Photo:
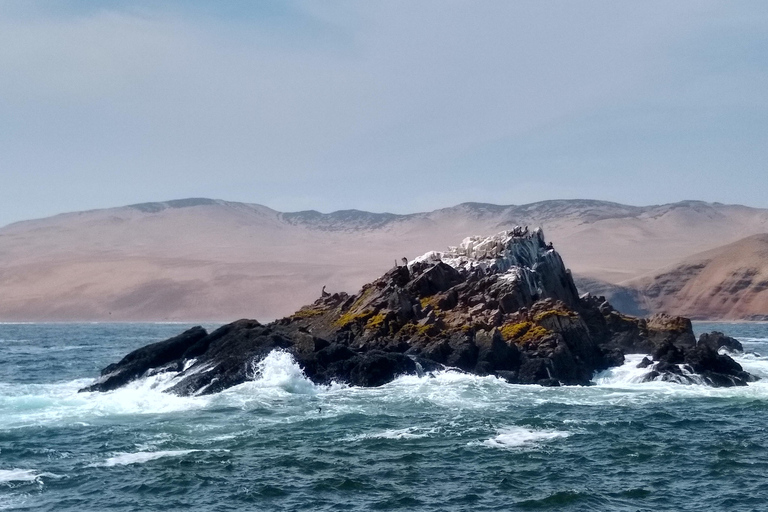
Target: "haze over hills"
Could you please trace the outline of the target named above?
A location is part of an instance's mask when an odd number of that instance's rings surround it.
[[[230,320],[237,317],[269,319],[285,315],[316,298],[325,284],[329,291],[353,291],[384,272],[403,256],[412,258],[427,251],[458,244],[465,236],[492,234],[516,225],[541,226],[576,275],[615,284],[638,278],[690,256],[753,235],[768,232],[768,210],[735,205],[690,201],[658,206],[638,207],[591,200],[557,200],[514,206],[467,203],[430,212],[402,215],[347,210],[324,214],[314,211],[282,213],[260,205],[205,199],[186,199],[74,213],[11,224],[0,231],[0,320]]]

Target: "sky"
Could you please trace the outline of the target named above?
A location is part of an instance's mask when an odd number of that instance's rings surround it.
[[[430,210],[469,201],[516,205],[549,199],[592,198],[643,206],[692,199],[768,207],[768,2],[714,1],[414,1],[144,1],[0,0],[0,225],[64,212],[191,197],[206,197],[263,204],[281,211],[357,209],[403,213]]]

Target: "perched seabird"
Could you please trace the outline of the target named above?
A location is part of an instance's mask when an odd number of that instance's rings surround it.
[[[325,284],[322,288],[321,293],[321,297],[327,297],[331,295],[327,292],[326,293],[326,288]]]

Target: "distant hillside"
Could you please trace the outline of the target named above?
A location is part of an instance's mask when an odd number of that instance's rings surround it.
[[[665,310],[651,311],[646,303],[642,298],[642,294],[636,289],[629,286],[625,286],[618,284],[609,283],[598,279],[574,275],[574,281],[580,293],[588,292],[598,297],[603,296],[610,302],[613,307],[623,313],[635,316],[648,316],[653,313],[658,312],[662,312]]]
[[[258,205],[197,198],[74,213],[16,223],[0,229],[0,320],[230,320],[236,317],[274,318],[282,316],[315,299],[324,285],[330,290],[354,291],[383,272],[403,256],[411,258],[433,249],[441,249],[466,236],[491,234],[517,225],[542,226],[548,239],[553,241],[567,264],[581,278],[615,284],[643,276],[695,254],[754,234],[768,232],[768,210],[692,201],[659,206],[637,207],[592,200],[560,200],[513,206],[467,203],[439,210],[405,215],[348,210],[325,214],[314,211],[283,213]]]
[[[625,283],[627,289],[635,291],[641,308],[654,311],[664,310],[676,314],[702,319],[706,318],[768,320],[768,233],[749,237],[721,247],[695,255],[651,275]]]

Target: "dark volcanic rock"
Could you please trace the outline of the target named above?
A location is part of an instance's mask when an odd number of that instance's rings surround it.
[[[353,385],[364,386],[379,386],[388,383],[397,375],[410,374],[417,373],[416,361],[403,354],[379,351],[374,350],[364,353],[354,359],[355,366],[350,369],[348,377],[345,380]]]
[[[118,388],[144,375],[151,370],[158,371],[164,367],[170,370],[180,370],[179,364],[185,360],[184,356],[190,349],[207,336],[207,332],[201,327],[197,326],[179,335],[164,341],[145,346],[130,353],[117,363],[111,364],[101,371],[101,377],[93,384],[80,391],[110,391]]]
[[[691,367],[693,371],[702,376],[708,384],[718,387],[733,386],[741,386],[745,385],[749,382],[756,380],[753,376],[743,370],[741,366],[728,356],[719,354],[710,345],[700,345],[686,352],[684,362]]]
[[[738,341],[718,333],[703,334],[697,346],[681,348],[668,339],[653,354],[654,363],[646,357],[638,367],[643,368],[648,367],[652,370],[645,377],[646,381],[659,379],[692,384],[701,381],[715,387],[743,386],[758,379],[747,372],[728,355],[718,354],[717,348],[724,346],[741,346]]]
[[[643,361],[649,372],[646,378],[690,382],[698,378],[712,385],[742,385],[753,378],[729,357],[716,352],[721,346],[734,347],[733,340],[719,333],[704,336],[697,345],[688,319],[663,315],[642,319],[619,314],[602,297],[578,296],[570,274],[551,245],[547,245],[540,230],[517,229],[487,238],[470,238],[445,253],[429,253],[406,266],[396,266],[352,296],[343,293],[327,294],[290,316],[264,326],[253,320],[240,320],[209,333],[198,326],[174,338],[138,349],[103,370],[101,378],[83,391],[109,391],[140,377],[161,371],[177,372],[168,391],[182,395],[213,393],[258,377],[261,361],[275,349],[288,352],[311,380],[318,383],[343,382],[360,386],[380,386],[403,374],[419,374],[447,367],[483,375],[494,375],[514,383],[548,385],[588,385],[596,371],[624,363],[624,353],[653,353],[655,362]]]
[[[743,346],[739,341],[722,333],[722,332],[715,331],[710,333],[705,333],[700,336],[698,341],[698,345],[704,345],[708,346],[716,351],[723,347],[732,352],[743,352]]]
[[[637,368],[647,368],[653,365],[653,360],[647,357],[644,357],[642,361],[637,365]]]
[[[254,320],[240,320],[218,329],[199,342],[208,346],[205,351],[196,356],[194,364],[181,373],[179,382],[169,390],[180,395],[200,393],[211,394],[254,378],[255,363],[274,350],[301,347],[300,341],[309,342],[313,349],[312,339],[304,340],[294,338],[272,325],[263,325]]]

